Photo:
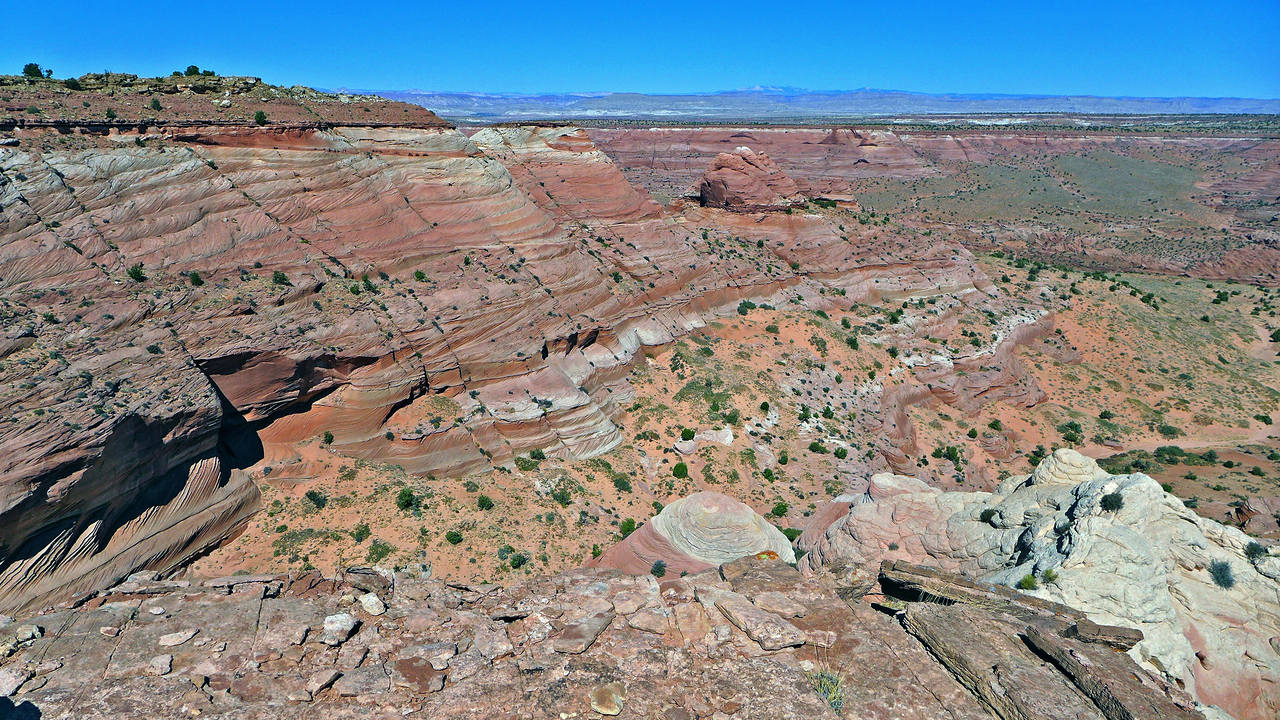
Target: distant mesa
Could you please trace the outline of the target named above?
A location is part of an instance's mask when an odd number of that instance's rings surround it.
[[[717,154],[697,186],[697,197],[704,206],[718,207],[739,212],[754,212],[784,210],[804,205],[806,198],[793,179],[787,176],[767,154],[754,152],[749,147],[737,147],[733,152]]]
[[[649,573],[656,562],[661,561],[669,573],[697,572],[746,556],[762,553],[775,553],[782,561],[795,563],[795,555],[790,543],[779,530],[745,504],[729,496],[714,492],[699,492],[668,504],[657,516],[588,564],[597,567],[614,568],[633,573]]]

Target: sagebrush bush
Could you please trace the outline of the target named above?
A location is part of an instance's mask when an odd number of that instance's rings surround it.
[[[1224,589],[1229,589],[1234,586],[1235,580],[1233,572],[1229,563],[1219,560],[1210,563],[1208,569],[1213,581],[1220,587]]]

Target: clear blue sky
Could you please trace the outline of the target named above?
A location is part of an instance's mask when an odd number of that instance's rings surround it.
[[[53,0],[10,1],[4,13],[7,40],[0,44],[0,70],[16,74],[24,62],[37,61],[61,76],[104,70],[163,75],[192,63],[226,74],[258,75],[273,83],[335,88],[464,90],[492,92],[587,91],[691,92],[773,85],[826,89],[878,88],[923,91],[1168,96],[1280,97],[1280,0],[1138,2],[1082,0],[1071,2],[748,2],[582,2],[534,1],[333,3],[239,2],[123,3]]]

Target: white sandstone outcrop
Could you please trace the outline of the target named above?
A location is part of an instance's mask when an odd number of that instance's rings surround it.
[[[993,492],[943,492],[912,478],[883,474],[872,478],[866,495],[849,504],[849,512],[812,541],[801,566],[810,569],[832,561],[875,562],[882,558],[903,558],[965,572],[987,581],[1013,586],[1029,574],[1037,577],[1038,587],[1027,592],[1083,611],[1095,622],[1141,628],[1145,639],[1129,652],[1136,660],[1185,684],[1201,703],[1218,706],[1239,719],[1280,717],[1280,558],[1268,555],[1253,563],[1244,552],[1252,539],[1239,530],[1198,516],[1146,474],[1108,475],[1090,458],[1063,448],[1041,462],[1031,475],[1008,478]],[[1235,583],[1223,588],[1209,573],[1212,563],[1227,563]],[[1104,509],[1103,497],[1119,495],[1119,509]]]

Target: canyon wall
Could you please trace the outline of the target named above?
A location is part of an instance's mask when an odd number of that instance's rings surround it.
[[[490,468],[536,447],[571,458],[599,454],[621,442],[611,417],[630,397],[625,377],[640,348],[669,342],[747,297],[767,298],[784,289],[840,288],[854,298],[941,291],[986,283],[965,250],[886,235],[842,232],[831,218],[813,213],[746,215],[693,207],[666,210],[630,182],[584,132],[568,128],[487,128],[471,138],[449,127],[389,127],[377,116],[373,125],[291,126],[166,125],[74,133],[41,127],[18,129],[16,143],[0,148],[0,308],[5,316],[0,401],[0,611],[98,588],[139,568],[167,571],[231,534],[256,504],[257,490],[239,468],[296,454],[298,444],[327,441],[346,456],[397,463],[412,473],[457,474]]]

